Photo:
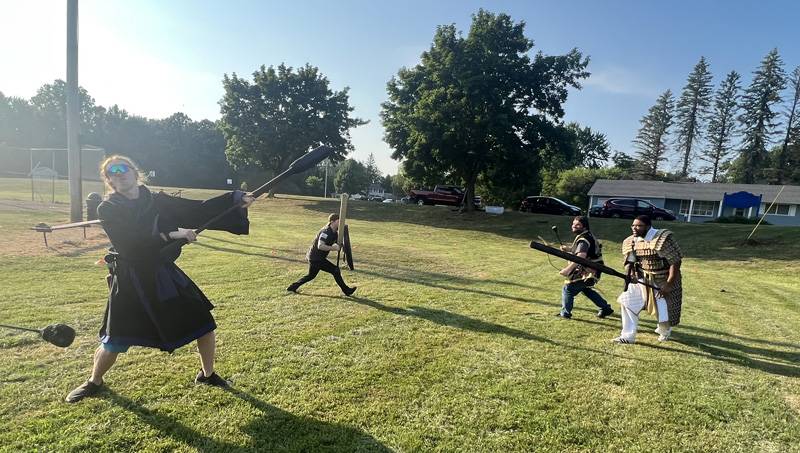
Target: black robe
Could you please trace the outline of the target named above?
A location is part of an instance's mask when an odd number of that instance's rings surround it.
[[[156,348],[171,352],[215,329],[216,325],[211,313],[213,305],[193,282],[173,261],[177,257],[163,258],[158,252],[169,243],[168,233],[179,228],[196,228],[239,201],[244,193],[235,191],[204,201],[190,200],[171,196],[161,192],[153,194],[144,186],[140,186],[140,196],[132,201],[117,193],[111,195],[98,206],[98,215],[113,247],[106,259],[111,270],[110,291],[100,335],[101,342],[119,345],[136,345]],[[236,234],[249,234],[249,224],[246,209],[236,209],[212,225],[207,229],[221,230]]]

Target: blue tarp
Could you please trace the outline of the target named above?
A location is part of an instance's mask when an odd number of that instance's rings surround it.
[[[756,207],[756,217],[758,216],[762,197],[762,195],[757,195],[744,191],[729,194],[725,193],[723,199],[723,207],[744,208]]]

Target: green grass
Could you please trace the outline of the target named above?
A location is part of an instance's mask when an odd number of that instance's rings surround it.
[[[231,451],[257,449],[264,451],[800,451],[800,318],[798,268],[800,228],[761,227],[756,236],[761,245],[741,246],[752,226],[670,224],[687,256],[684,265],[684,315],[670,342],[656,342],[653,319],[645,317],[636,346],[611,345],[620,328],[619,317],[596,320],[592,303],[579,295],[572,321],[557,320],[561,280],[545,257],[526,245],[538,235],[551,239],[550,222],[568,236],[569,218],[510,213],[495,217],[480,213],[462,215],[443,207],[423,207],[351,202],[350,213],[356,272],[345,271],[345,280],[360,287],[355,298],[344,298],[326,273],[293,295],[283,289],[306,271],[303,254],[328,212],[338,211],[338,202],[298,197],[259,201],[251,211],[252,233],[248,237],[209,232],[185,251],[179,263],[214,302],[218,325],[218,371],[235,382],[235,391],[226,392],[191,384],[199,365],[193,344],[170,354],[137,347],[121,357],[106,377],[108,391],[74,406],[62,402],[65,395],[88,376],[106,296],[103,269],[92,265],[103,250],[77,245],[72,253],[18,251],[18,243],[36,234],[26,229],[36,222],[66,222],[68,206],[25,205],[0,201],[0,230],[5,248],[0,256],[0,322],[38,327],[59,321],[71,324],[79,333],[74,345],[64,350],[36,340],[35,335],[0,331],[0,448],[4,451]],[[631,221],[598,218],[592,227],[604,243],[607,263],[619,267],[619,246]],[[611,302],[621,290],[620,281],[605,277],[598,286]],[[24,201],[24,192],[0,184],[0,195]]]

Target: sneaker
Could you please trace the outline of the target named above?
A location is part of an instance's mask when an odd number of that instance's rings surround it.
[[[195,380],[195,384],[199,384],[206,385],[215,386],[223,388],[230,388],[230,383],[215,373],[207,377],[204,374],[202,370],[200,370]]]
[[[596,317],[602,319],[614,313],[614,311],[610,306],[599,310],[597,314],[596,313]]]
[[[662,342],[668,341],[671,334],[671,330],[664,334],[660,334],[657,341]]]
[[[350,288],[347,290],[343,291],[346,296],[350,296],[356,292],[357,288],[355,285],[354,287]]]
[[[90,397],[96,395],[102,389],[103,385],[102,383],[98,385],[88,380],[69,393],[64,401],[71,403],[75,403],[81,400],[86,397]]]
[[[621,337],[619,337],[612,339],[612,342],[618,344],[633,344],[634,342],[635,341],[630,341],[620,336]]]
[[[293,286],[295,285],[291,285],[285,289],[289,292],[297,293],[297,287]]]
[[[559,312],[554,316],[559,317],[565,319],[571,319],[572,315],[569,313],[563,313]]]

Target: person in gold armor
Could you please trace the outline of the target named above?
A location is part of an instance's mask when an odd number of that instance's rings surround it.
[[[632,224],[632,235],[625,239],[622,245],[622,252],[626,259],[626,269],[630,275],[635,274],[638,279],[658,288],[658,290],[639,284],[631,284],[626,292],[618,299],[621,305],[622,329],[620,336],[613,341],[625,344],[634,342],[640,313],[643,309],[658,319],[657,335],[659,341],[667,341],[672,333],[672,327],[680,323],[682,300],[681,269],[682,253],[670,230],[653,228],[649,217],[643,215],[635,218]]]

